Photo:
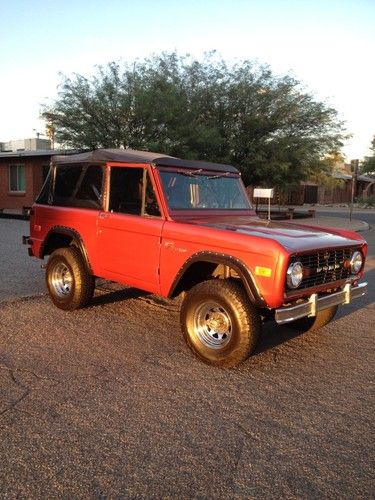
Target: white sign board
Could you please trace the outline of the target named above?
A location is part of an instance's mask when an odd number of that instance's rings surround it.
[[[273,198],[274,194],[274,189],[267,189],[259,188],[255,188],[253,192],[253,197],[256,198]]]

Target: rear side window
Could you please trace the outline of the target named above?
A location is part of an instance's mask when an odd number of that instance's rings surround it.
[[[84,165],[63,165],[56,168],[53,198],[53,205],[62,206],[66,206],[83,208],[102,209],[102,204],[103,172],[103,167],[96,165],[82,166]]]
[[[66,202],[71,199],[76,188],[81,175],[82,170],[82,166],[76,165],[69,166],[56,167],[55,185],[54,194],[54,200],[57,205],[62,202]]]
[[[76,195],[77,202],[79,203],[83,201],[91,202],[93,206],[97,205],[96,206],[101,209],[102,192],[103,174],[103,170],[101,166],[96,165],[92,165],[87,168],[84,172]]]

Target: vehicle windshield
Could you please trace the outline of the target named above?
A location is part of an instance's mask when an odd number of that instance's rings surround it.
[[[168,202],[169,208],[173,210],[215,209],[227,209],[247,210],[252,208],[240,177],[238,175],[226,173],[203,172],[199,170],[173,171],[174,172],[161,170],[160,174],[163,184],[164,189]]]

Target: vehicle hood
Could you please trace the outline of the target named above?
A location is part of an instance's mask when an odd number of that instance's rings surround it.
[[[321,228],[286,222],[280,222],[270,221],[251,216],[238,216],[234,217],[222,216],[215,216],[206,218],[196,218],[196,217],[185,219],[184,222],[250,236],[269,239],[276,241],[290,252],[303,252],[311,250],[317,250],[325,248],[340,247],[345,247],[353,245],[359,246],[363,240],[355,233],[345,231],[341,231],[334,228]]]

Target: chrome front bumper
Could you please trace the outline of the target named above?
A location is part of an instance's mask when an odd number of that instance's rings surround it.
[[[337,305],[349,304],[354,298],[358,298],[366,294],[367,290],[367,282],[364,282],[354,287],[348,282],[341,291],[319,297],[318,294],[312,294],[306,302],[293,306],[276,309],[275,314],[275,319],[278,324],[282,324],[290,322],[306,316],[309,317],[315,316],[320,311],[331,307]]]

